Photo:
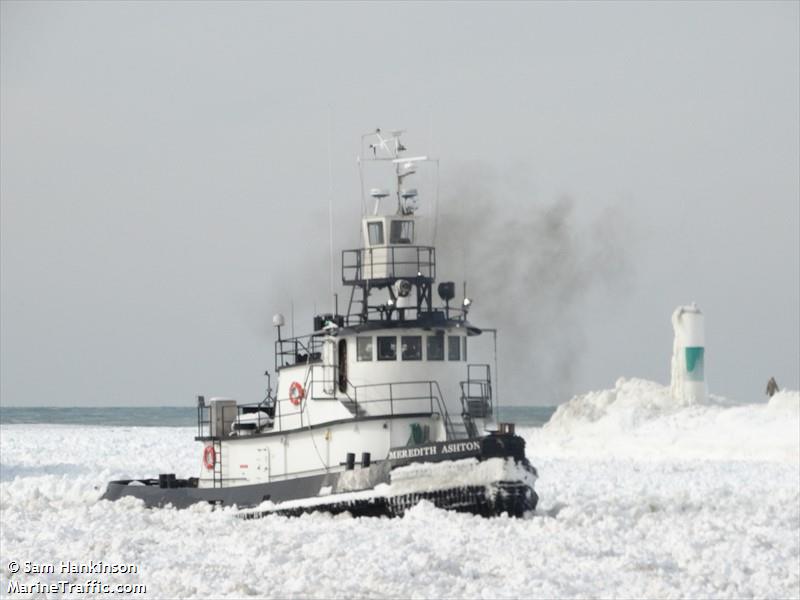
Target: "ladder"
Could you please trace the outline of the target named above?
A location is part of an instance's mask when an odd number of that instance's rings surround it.
[[[222,451],[222,444],[220,438],[215,438],[212,442],[215,454],[215,459],[213,473],[212,472],[213,480],[213,487],[223,487]]]
[[[363,323],[367,321],[368,317],[368,302],[369,294],[368,283],[361,285],[354,285],[351,289],[350,299],[348,309],[348,319],[352,314],[357,314],[359,323]],[[354,313],[354,305],[358,306],[358,310]],[[360,291],[359,296],[356,296],[356,290]]]

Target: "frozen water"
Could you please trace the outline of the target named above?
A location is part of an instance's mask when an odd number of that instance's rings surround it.
[[[198,506],[187,510],[145,510],[138,501],[127,499],[114,503],[97,500],[109,478],[153,476],[159,472],[197,474],[201,456],[192,428],[161,428],[13,425],[0,427],[0,594],[7,595],[9,560],[57,563],[63,560],[137,563],[138,575],[101,575],[106,583],[146,583],[149,597],[577,597],[765,597],[798,598],[800,588],[800,394],[785,391],[764,404],[737,405],[718,399],[702,405],[676,407],[660,385],[636,380],[620,380],[614,390],[581,395],[560,409],[545,429],[521,429],[540,476],[536,484],[541,500],[537,514],[525,519],[487,519],[441,511],[424,502],[400,519],[357,519],[316,514],[294,519],[273,516],[251,522],[235,518],[235,511]],[[14,575],[21,581],[86,580],[86,575]]]
[[[767,403],[738,404],[723,398],[711,396],[705,402],[687,405],[671,396],[669,388],[653,382],[637,379],[618,379],[614,389],[592,392],[579,396],[560,406],[546,425],[528,435],[529,454],[532,448],[537,456],[545,455],[596,458],[676,459],[759,460],[800,463],[800,392],[781,391]]]

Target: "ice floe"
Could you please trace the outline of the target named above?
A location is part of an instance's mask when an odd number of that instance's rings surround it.
[[[296,518],[272,516],[256,521],[240,520],[235,510],[198,505],[186,510],[146,510],[137,500],[98,501],[107,479],[151,476],[161,471],[193,476],[200,467],[200,446],[192,442],[192,428],[160,428],[18,425],[0,426],[0,595],[7,596],[8,580],[85,581],[86,575],[12,575],[7,568],[10,560],[49,563],[94,561],[136,563],[137,575],[102,575],[107,583],[144,583],[151,598],[260,597],[561,598],[584,597],[690,598],[800,597],[800,413],[798,392],[780,392],[767,403],[737,405],[717,398],[701,405],[676,406],[663,386],[639,380],[620,380],[614,389],[582,395],[564,405],[545,428],[518,430],[529,442],[528,455],[540,474],[535,486],[541,499],[537,513],[523,519],[489,519],[441,511],[424,502],[399,519],[334,517],[319,513]]]

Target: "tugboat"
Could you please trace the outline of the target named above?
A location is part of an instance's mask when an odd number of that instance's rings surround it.
[[[355,515],[400,515],[423,499],[441,508],[489,516],[507,513],[516,517],[535,509],[538,499],[533,487],[538,473],[525,456],[525,443],[510,423],[495,423],[491,365],[468,363],[468,348],[483,331],[467,320],[471,300],[465,296],[459,305],[451,306],[457,291],[453,281],[440,282],[435,289],[442,303],[433,304],[436,275],[435,247],[418,243],[431,228],[430,217],[417,213],[419,194],[408,182],[418,169],[439,163],[425,156],[407,156],[399,130],[386,135],[379,129],[362,137],[360,164],[362,187],[361,248],[343,250],[341,257],[342,284],[350,289],[347,313],[315,315],[311,334],[283,338],[284,317],[276,315],[275,367],[277,383],[274,395],[269,385],[264,401],[242,405],[231,399],[197,397],[197,440],[202,446],[198,477],[181,478],[165,473],[155,478],[109,482],[103,499],[114,500],[127,495],[142,499],[147,507],[173,506],[180,508],[199,502],[238,507],[245,518],[274,514],[294,515],[310,511],[349,512]],[[392,190],[364,187],[365,168],[381,169],[392,178]],[[393,206],[387,211],[381,205],[389,198]],[[374,209],[367,213],[367,196]]]

